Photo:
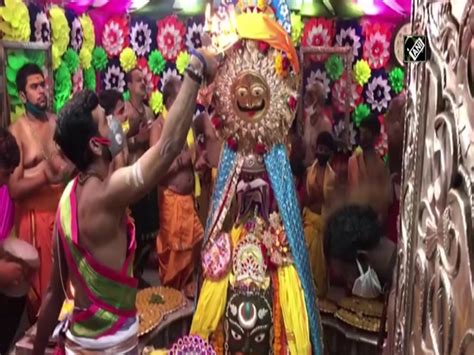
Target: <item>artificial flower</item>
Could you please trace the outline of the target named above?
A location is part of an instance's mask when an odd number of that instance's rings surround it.
[[[366,96],[367,103],[370,104],[373,111],[377,111],[379,113],[383,113],[388,107],[390,100],[391,100],[390,87],[388,83],[388,80],[381,75],[377,75],[372,78],[369,83],[367,87]]]
[[[258,49],[262,54],[266,55],[268,52],[270,48],[270,46],[267,42],[263,41],[258,41]]]
[[[193,22],[187,27],[186,40],[186,45],[189,50],[193,49],[197,49],[202,47],[202,36],[204,32],[204,27],[202,23],[199,23]]]
[[[347,90],[346,86],[347,80],[346,75],[343,75],[340,79],[335,82],[332,89],[332,101],[334,106],[339,113],[344,113],[346,110],[346,104]],[[362,94],[363,88],[352,81],[352,77],[350,77],[349,109],[351,113],[362,99]]]
[[[334,131],[335,135],[340,141],[344,141],[345,127],[345,123],[344,119],[340,119],[336,125],[334,127]],[[350,123],[348,128],[349,132],[348,148],[351,152],[356,143],[356,136],[357,134],[355,129],[353,123]]]
[[[383,157],[387,154],[388,150],[388,137],[385,125],[385,120],[383,115],[379,115],[378,119],[381,127],[380,134],[375,144],[375,148],[381,157]]]
[[[71,48],[69,48],[66,52],[63,57],[63,61],[66,65],[71,74],[71,75],[75,73],[79,67],[80,61],[79,56],[75,50]]]
[[[361,29],[357,22],[346,27],[341,27],[336,35],[336,44],[341,47],[350,46],[352,49],[352,55],[353,61],[360,57],[362,45],[361,36]]]
[[[151,95],[149,101],[149,103],[150,107],[155,115],[157,115],[161,113],[163,109],[164,105],[163,104],[163,97],[162,93],[158,91],[154,91]]]
[[[398,95],[403,89],[404,85],[404,81],[405,73],[403,69],[398,67],[397,67],[390,71],[389,75],[389,79],[390,85],[394,93]]]
[[[89,69],[91,66],[92,60],[92,56],[91,52],[87,49],[86,48],[82,48],[79,54],[79,55],[81,66],[84,69]]]
[[[142,72],[145,81],[147,94],[150,95],[157,87],[159,81],[159,77],[155,76],[151,71],[148,64],[147,60],[145,58],[141,57],[138,61],[137,66]]]
[[[120,63],[123,70],[127,73],[129,72],[136,67],[137,63],[137,58],[135,52],[130,48],[126,48],[121,52],[120,57]]]
[[[71,27],[70,42],[72,48],[77,52],[79,52],[82,47],[83,43],[83,32],[81,24],[80,19],[76,17],[75,16],[71,23]]]
[[[42,69],[45,65],[46,57],[44,52],[38,51],[36,56],[31,51],[28,56],[27,56],[23,50],[15,50],[8,53],[7,58],[6,69],[7,91],[9,98],[10,106],[18,105],[22,104],[20,100],[18,90],[17,91],[16,79],[18,71],[27,63],[34,63]]]
[[[105,90],[115,89],[122,93],[126,86],[125,77],[125,73],[119,68],[121,67],[112,63],[107,69],[104,75]]]
[[[360,124],[370,115],[371,111],[368,105],[364,103],[357,105],[352,115],[353,119],[354,124],[355,122],[356,127],[360,127]]]
[[[303,31],[304,23],[303,23],[301,15],[295,13],[291,13],[291,24],[292,28],[291,35],[292,42],[295,47],[299,46],[301,38]]]
[[[82,26],[83,37],[83,41],[82,48],[84,48],[90,52],[92,52],[95,46],[95,34],[94,25],[91,19],[88,14],[83,14],[80,18],[81,28]]]
[[[89,90],[94,91],[96,90],[96,73],[93,67],[88,68],[90,69],[85,69],[83,72],[84,87]]]
[[[287,33],[287,34],[291,36],[292,30],[292,23],[290,15],[290,9],[287,3],[287,1],[283,0],[279,0],[277,3],[275,0],[274,4],[275,8],[279,10],[276,11],[276,16],[279,23],[284,29]]]
[[[169,80],[172,78],[181,81],[181,77],[178,73],[176,69],[172,66],[169,67],[169,68],[164,71],[162,77],[160,81],[160,90],[163,90],[163,88],[168,81]]]
[[[342,60],[340,56],[338,55],[333,54],[326,60],[325,65],[326,72],[327,72],[329,76],[333,81],[337,80],[342,76],[344,68],[344,65]]]
[[[20,0],[4,0],[4,6],[0,7],[0,32],[3,32],[3,40],[19,41],[24,42],[29,41],[31,32],[29,12],[27,6]]]
[[[105,50],[101,47],[97,47],[93,49],[92,56],[92,64],[95,69],[95,70],[100,71],[104,70],[106,68],[107,64],[107,55]]]
[[[384,67],[388,64],[390,57],[390,44],[391,34],[387,27],[387,26],[376,23],[367,26],[365,30],[366,33],[364,45],[363,56],[368,62],[372,69],[379,69]]]
[[[62,62],[54,74],[54,84],[55,82],[54,91],[54,109],[57,114],[61,109],[70,98],[72,87],[71,75],[69,70],[66,64]]]
[[[130,38],[130,43],[133,49],[138,56],[145,56],[149,54],[151,50],[152,38],[152,31],[148,23],[144,21],[138,21],[133,24],[131,29]]]
[[[330,80],[327,74],[324,70],[318,69],[316,70],[311,72],[309,76],[307,78],[306,90],[308,90],[318,81],[323,85],[325,94],[325,100],[327,100],[331,91],[330,84]]]
[[[181,74],[182,75],[187,67],[190,61],[190,56],[188,52],[184,51],[178,55],[176,62],[176,67],[180,75]]]
[[[56,6],[53,6],[49,11],[52,33],[52,43],[53,65],[53,69],[58,69],[61,63],[61,58],[66,51],[69,43],[69,35],[70,31],[68,26],[68,22],[63,9]]]
[[[329,19],[319,18],[317,19],[312,19],[307,22],[305,26],[303,35],[302,42],[303,47],[308,47],[319,46],[328,47],[332,46],[332,41],[334,29],[334,21]],[[317,54],[319,55],[311,55],[311,58],[316,61],[324,61],[327,57],[327,55]]]
[[[102,44],[109,58],[119,55],[128,45],[129,32],[127,20],[124,18],[118,17],[114,17],[109,19],[105,25],[102,35]]]
[[[162,55],[158,50],[153,50],[150,55],[148,63],[151,70],[155,75],[160,75],[163,71],[164,70],[166,65],[166,61]]]
[[[128,90],[124,92],[123,95],[123,99],[125,102],[129,102],[130,100],[130,93]]]
[[[264,10],[267,6],[267,1],[265,0],[257,0],[257,6],[260,10]]]
[[[36,16],[34,20],[34,39],[36,42],[49,43],[51,40],[51,27],[47,15],[44,11],[41,11],[36,14]]]
[[[186,33],[186,29],[183,23],[178,20],[176,16],[172,15],[165,18],[157,23],[158,33],[157,37],[157,41],[158,47],[162,54],[165,59],[169,61],[175,61],[177,56],[184,48],[184,37]]]
[[[367,61],[365,60],[359,60],[354,64],[353,71],[353,77],[357,84],[362,86],[366,84],[369,80],[371,75],[371,69]]]
[[[83,70],[77,70],[73,76],[72,75],[73,89],[73,94],[77,93],[83,90],[84,86]]]

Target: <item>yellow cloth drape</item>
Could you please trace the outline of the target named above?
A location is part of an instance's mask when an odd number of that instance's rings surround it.
[[[195,184],[195,197],[199,197],[201,194],[201,185],[199,177],[199,176],[195,171],[194,175],[195,179],[194,178]],[[188,132],[186,141],[189,148],[191,148],[194,144],[194,135],[192,130],[191,128]],[[163,120],[166,120],[167,118],[168,113],[165,107],[164,106],[162,114]]]
[[[323,244],[324,239],[323,236],[323,218],[318,214],[314,213],[306,207],[303,211],[304,234],[309,255],[312,273],[316,286],[316,292],[317,296],[322,296],[326,295],[328,287],[327,280],[327,275]]]
[[[241,38],[255,40],[260,40],[268,43],[272,47],[281,50],[286,53],[296,73],[299,73],[299,69],[300,69],[298,56],[296,50],[293,45],[290,38],[283,27],[275,20],[262,13],[244,13],[236,16],[237,33]]]
[[[288,345],[291,355],[305,355],[311,353],[311,344],[310,340],[308,319],[306,309],[304,296],[301,284],[296,270],[293,265],[290,265],[278,268],[279,294],[282,312],[287,338]]]

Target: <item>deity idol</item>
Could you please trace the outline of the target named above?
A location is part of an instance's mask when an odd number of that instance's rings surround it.
[[[203,281],[190,333],[209,340],[218,354],[322,354],[321,330],[315,292],[295,189],[286,147],[288,131],[296,113],[300,77],[298,57],[287,31],[288,23],[284,27],[276,20],[282,17],[280,13],[274,12],[266,1],[240,1],[236,11],[220,11],[205,25],[212,35],[215,49],[223,51],[224,56],[215,83],[213,123],[224,144],[207,223],[202,257]],[[231,231],[224,230],[224,220],[235,197],[239,209]]]

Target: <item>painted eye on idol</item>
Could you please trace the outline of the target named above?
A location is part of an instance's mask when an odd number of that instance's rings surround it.
[[[231,330],[231,334],[233,338],[234,339],[238,341],[242,339],[242,336],[235,331],[233,330]]]
[[[254,339],[256,343],[260,343],[264,341],[265,339],[265,333],[262,333],[256,336],[255,337]]]
[[[244,72],[236,79],[232,87],[233,97],[233,107],[239,117],[248,122],[254,122],[259,120],[264,117],[268,110],[270,102],[270,91],[268,86],[264,79],[256,72]]]

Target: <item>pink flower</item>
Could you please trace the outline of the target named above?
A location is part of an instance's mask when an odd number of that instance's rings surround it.
[[[158,33],[157,38],[157,45],[163,56],[167,61],[175,61],[179,53],[184,49],[185,45],[184,39],[186,33],[186,29],[183,23],[176,18],[178,17],[174,16],[169,16],[160,21],[157,22]]]

